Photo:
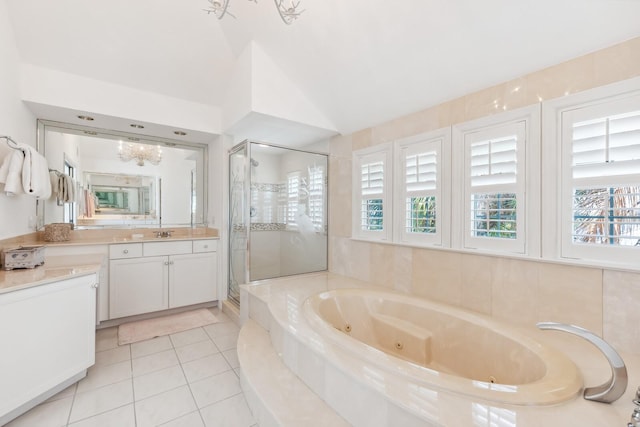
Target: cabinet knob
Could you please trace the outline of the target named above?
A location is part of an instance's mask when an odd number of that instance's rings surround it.
[[[129,253],[128,249],[127,249],[123,250],[124,255],[125,254],[128,254]]]
[[[166,261],[162,264],[167,265],[169,265],[169,263],[170,262]]]
[[[208,248],[208,245],[206,245],[202,246],[206,249]]]
[[[100,286],[98,285],[100,284],[96,283],[90,286],[93,288],[96,289]]]

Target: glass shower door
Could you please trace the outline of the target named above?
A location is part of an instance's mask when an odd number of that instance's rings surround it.
[[[248,252],[248,211],[247,206],[249,194],[249,170],[247,166],[248,148],[248,143],[245,142],[233,148],[229,156],[229,253],[228,298],[239,305],[240,299],[239,285],[248,283]]]

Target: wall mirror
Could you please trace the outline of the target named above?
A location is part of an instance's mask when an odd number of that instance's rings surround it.
[[[47,160],[51,173],[52,185],[58,190],[50,199],[37,201],[37,215],[39,228],[49,223],[60,222],[72,223],[79,228],[166,227],[204,226],[207,215],[207,145],[185,142],[47,121],[38,120],[38,150]]]

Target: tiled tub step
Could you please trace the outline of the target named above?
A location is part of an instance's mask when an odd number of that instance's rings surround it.
[[[269,333],[253,320],[249,319],[245,323],[240,332],[237,345],[238,356],[241,369],[241,384],[247,400],[255,418],[261,427],[289,426],[322,427],[330,426],[335,427],[349,426],[350,425],[311,390],[292,372],[285,365],[272,346]]]

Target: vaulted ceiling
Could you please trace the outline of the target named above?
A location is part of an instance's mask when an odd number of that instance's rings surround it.
[[[210,4],[205,0],[118,0],[98,1],[76,0],[6,0],[19,53],[23,63],[203,104],[224,108],[230,82],[237,71],[237,61],[251,41],[258,46],[311,104],[341,133],[350,133],[614,44],[640,35],[640,0],[301,0],[302,16],[289,27],[283,24],[271,0],[230,0],[230,10],[236,18],[228,16],[221,20],[202,11]]]

